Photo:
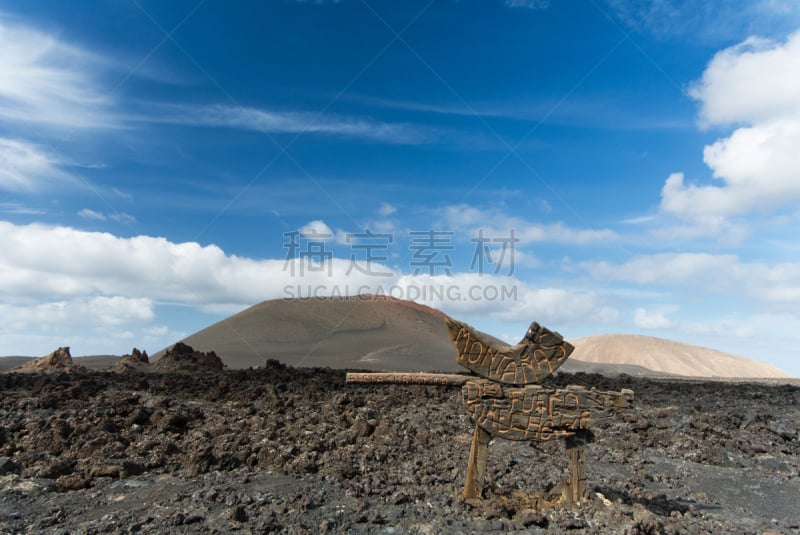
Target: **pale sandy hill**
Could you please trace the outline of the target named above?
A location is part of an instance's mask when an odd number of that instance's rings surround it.
[[[756,360],[736,356],[711,349],[649,336],[614,334],[601,334],[570,340],[576,348],[569,360],[600,364],[640,366],[656,372],[693,377],[741,378],[789,378],[793,376],[773,366]]]
[[[415,371],[422,370],[463,371],[455,362],[455,352],[443,322],[445,314],[435,309],[412,302],[381,296],[360,296],[322,299],[282,299],[265,301],[185,338],[183,342],[200,351],[215,351],[230,369],[262,366],[268,358],[275,358],[289,365],[382,370]]]

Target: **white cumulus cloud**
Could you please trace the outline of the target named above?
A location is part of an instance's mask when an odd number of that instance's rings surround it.
[[[783,118],[788,114],[800,115],[800,97],[798,93],[800,86],[800,31],[789,37],[785,43],[754,37],[750,37],[741,43],[717,53],[706,68],[700,80],[693,85],[688,94],[701,103],[700,119],[706,126],[745,123],[761,123]]]
[[[700,121],[707,126],[741,125],[729,135],[705,147],[704,160],[719,183],[708,185],[688,182],[682,173],[673,173],[666,181],[661,193],[661,210],[682,219],[699,223],[711,233],[724,229],[724,222],[728,219],[747,214],[795,207],[800,199],[800,168],[797,164],[797,148],[800,144],[800,31],[782,43],[752,38],[717,54],[707,67],[701,79],[693,87],[689,93],[701,103]]]
[[[44,302],[28,305],[14,305],[0,302],[0,317],[4,318],[2,330],[6,332],[25,329],[31,326],[46,325],[73,326],[116,326],[147,322],[154,318],[153,301],[143,298],[136,298],[96,296]]]
[[[138,325],[139,332],[162,340],[160,335],[143,331],[154,322],[163,323],[154,312],[159,304],[178,304],[201,310],[238,310],[266,299],[379,293],[440,307],[448,313],[469,318],[490,318],[511,323],[525,317],[552,324],[611,321],[619,314],[598,293],[533,286],[515,278],[473,273],[430,276],[408,276],[381,265],[354,264],[348,259],[335,258],[321,265],[305,258],[283,259],[254,259],[229,255],[215,245],[204,246],[194,242],[175,243],[161,237],[139,236],[124,238],[101,232],[88,232],[70,228],[0,222],[0,304],[0,323],[13,331],[1,333],[0,340],[11,340],[17,332],[30,331],[30,341],[49,331],[77,332],[79,326],[118,333],[134,332],[128,325]]]
[[[318,220],[314,220],[309,222],[299,229],[300,233],[305,236],[318,236],[323,235],[328,237],[332,237],[334,233],[328,225],[324,221]]]
[[[675,311],[675,307],[655,309],[649,311],[642,307],[637,307],[634,312],[634,324],[638,327],[645,329],[660,329],[673,327],[675,325],[674,321],[669,318],[669,314]]]
[[[693,288],[700,288],[738,299],[746,299],[751,302],[767,304],[774,311],[789,310],[800,312],[800,262],[785,262],[769,264],[762,262],[746,262],[735,255],[702,253],[662,253],[664,254],[641,255],[622,263],[600,262],[589,262],[581,264],[595,279],[630,282],[642,285],[667,286],[682,292],[689,291]]]
[[[380,206],[378,210],[378,214],[384,217],[394,214],[397,210],[397,208],[389,203],[383,202]]]
[[[478,230],[483,229],[485,237],[494,238],[511,238],[511,231],[519,244],[523,245],[538,242],[551,242],[583,245],[618,240],[618,235],[610,229],[578,229],[570,227],[561,222],[545,224],[530,222],[517,217],[511,217],[497,210],[488,210],[463,204],[444,207],[444,222],[453,229],[466,229],[477,235]]]

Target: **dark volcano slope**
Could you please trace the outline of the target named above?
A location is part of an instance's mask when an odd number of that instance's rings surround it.
[[[454,358],[455,352],[443,323],[444,314],[438,310],[412,302],[377,296],[360,296],[322,299],[285,299],[265,301],[187,337],[182,341],[200,352],[215,351],[229,368],[236,369],[261,366],[268,358],[275,358],[287,364],[297,366],[409,371],[427,370],[444,371],[461,371]]]

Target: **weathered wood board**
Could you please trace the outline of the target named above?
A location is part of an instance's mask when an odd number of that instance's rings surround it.
[[[442,386],[455,386],[462,385],[473,377],[466,375],[435,373],[419,372],[350,372],[346,374],[346,383],[403,384],[429,385]]]
[[[535,384],[522,387],[505,387],[491,381],[477,378],[462,385],[462,395],[466,411],[474,423],[496,437],[512,440],[538,440],[543,441],[570,436],[581,430],[589,429],[592,422],[609,418],[618,410],[629,407],[634,394],[630,389],[619,392],[602,392],[574,386],[563,389],[547,389]]]
[[[559,333],[548,330],[534,321],[520,343],[514,346],[498,344],[488,336],[462,322],[447,318],[445,322],[452,340],[457,350],[456,361],[461,365],[482,377],[506,384],[521,385],[540,382],[551,374],[567,359],[575,348],[563,339]]]

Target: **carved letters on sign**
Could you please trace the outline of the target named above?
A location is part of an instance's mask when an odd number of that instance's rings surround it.
[[[555,390],[543,388],[537,385],[529,385],[521,388],[503,387],[487,380],[475,379],[465,383],[461,389],[466,411],[473,421],[482,428],[495,436],[511,440],[538,440],[543,441],[570,436],[581,430],[588,430],[593,421],[609,418],[614,411],[628,406],[633,397],[632,391],[612,392],[600,392],[579,387]]]
[[[507,384],[520,385],[540,382],[554,372],[569,356],[574,348],[557,333],[550,331],[534,322],[518,345],[509,346],[496,343],[486,335],[472,328],[468,325],[448,318],[446,324],[452,340],[457,350],[456,361],[461,365],[483,377]]]

